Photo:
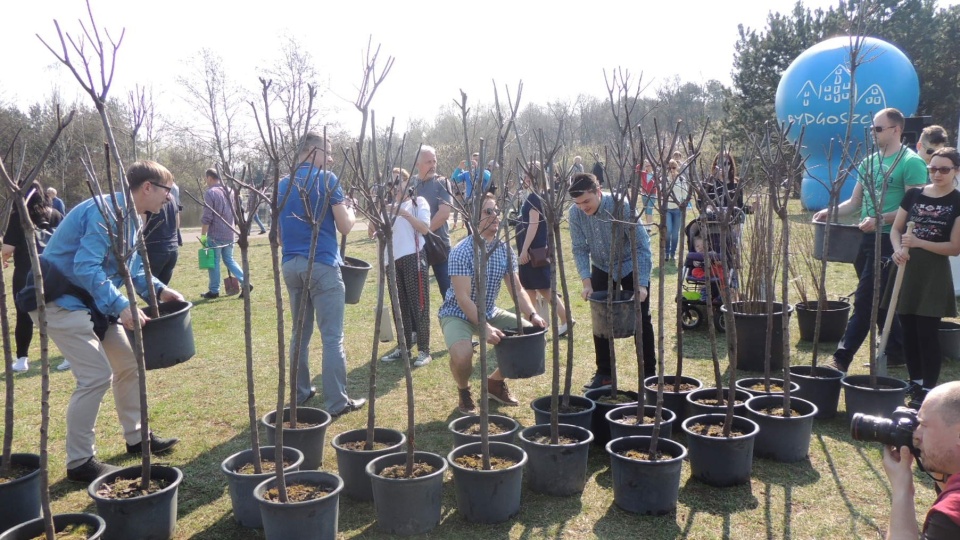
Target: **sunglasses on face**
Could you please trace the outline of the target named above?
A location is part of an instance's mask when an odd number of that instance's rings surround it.
[[[502,211],[498,208],[488,208],[490,207],[482,209],[485,216],[495,216],[493,215],[500,216]]]
[[[957,169],[957,167],[943,167],[927,166],[927,169],[931,175],[939,173],[940,174],[945,175],[949,174],[953,170]]]
[[[877,133],[882,133],[884,130],[888,129],[892,129],[896,126],[872,126],[873,131]]]
[[[172,187],[170,186],[166,186],[157,182],[149,181],[149,183],[159,188],[163,189],[166,193],[170,193],[172,191]]]

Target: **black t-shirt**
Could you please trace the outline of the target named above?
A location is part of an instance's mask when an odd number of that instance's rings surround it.
[[[15,247],[13,258],[15,268],[30,269],[30,257],[26,241],[24,232],[21,225],[19,214],[15,209],[10,216],[7,229],[3,236],[3,243]],[[62,216],[60,212],[48,206],[47,210],[48,218],[51,228],[56,228],[62,220]]]
[[[954,190],[941,197],[931,197],[923,193],[923,188],[908,190],[902,199],[901,206],[908,214],[908,220],[915,223],[914,235],[919,239],[934,242],[949,242],[952,229],[956,219],[960,216],[960,191]]]

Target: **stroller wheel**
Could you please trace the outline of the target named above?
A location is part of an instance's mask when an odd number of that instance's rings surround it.
[[[714,310],[714,326],[717,331],[721,333],[725,333],[726,327],[725,315],[718,306]]]
[[[697,307],[692,305],[685,305],[681,317],[681,324],[685,330],[692,330],[697,328],[703,323],[703,315]]]

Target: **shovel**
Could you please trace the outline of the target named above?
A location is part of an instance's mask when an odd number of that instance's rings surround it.
[[[887,362],[885,349],[889,338],[889,334],[898,301],[906,265],[906,261],[904,265],[898,268],[882,332],[879,351],[876,359],[877,375],[882,376],[887,376]],[[915,225],[912,221],[907,223],[906,234],[912,234]],[[903,247],[904,252],[909,254],[909,248]]]

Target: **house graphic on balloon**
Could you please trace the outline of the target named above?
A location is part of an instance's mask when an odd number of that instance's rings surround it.
[[[862,145],[867,139],[873,116],[886,107],[896,107],[907,117],[915,114],[919,99],[919,80],[910,60],[894,45],[875,38],[862,37],[861,62],[855,71],[856,81],[851,75],[851,37],[837,37],[823,41],[801,53],[784,72],[777,90],[775,104],[778,121],[794,124],[789,136],[795,141],[803,127],[802,153],[805,158],[806,169],[801,188],[801,201],[807,210],[820,210],[829,203],[829,184],[837,178],[840,167],[849,167],[850,163],[840,164],[840,157],[846,152],[852,155],[859,150],[861,158],[868,145]],[[856,178],[849,177],[841,191],[841,200],[849,198]],[[852,127],[847,140],[847,129],[852,123]],[[854,104],[851,113],[851,96]]]

